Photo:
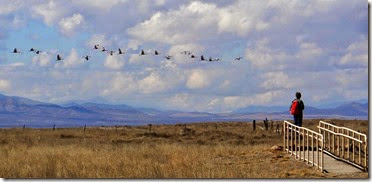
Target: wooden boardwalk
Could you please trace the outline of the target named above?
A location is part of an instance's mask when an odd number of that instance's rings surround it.
[[[356,167],[347,163],[336,159],[326,154],[324,154],[324,172],[328,173],[337,174],[347,174],[363,172],[363,171]],[[315,157],[316,159],[317,157],[317,153],[314,153]],[[294,157],[293,160],[296,160]]]

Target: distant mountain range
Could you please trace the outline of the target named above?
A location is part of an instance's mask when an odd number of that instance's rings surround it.
[[[30,127],[50,127],[55,124],[60,127],[96,126],[103,125],[141,125],[150,123],[157,124],[165,124],[194,122],[217,121],[245,121],[260,120],[266,118],[278,120],[293,118],[288,113],[289,106],[252,106],[240,109],[230,113],[185,112],[181,111],[164,111],[151,108],[136,108],[124,104],[120,105],[114,105],[91,103],[70,103],[62,106],[55,104],[40,102],[25,98],[13,96],[0,95],[0,127],[17,127],[25,125]],[[368,103],[350,102],[334,108],[325,109],[321,109],[309,106],[306,106],[304,113],[306,118],[347,118],[368,119]]]

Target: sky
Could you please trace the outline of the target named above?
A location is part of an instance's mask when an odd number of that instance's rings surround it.
[[[11,96],[20,96],[40,101],[61,104],[72,102],[92,102],[114,104],[125,104],[137,107],[149,107],[167,110],[199,111],[208,112],[227,112],[254,105],[262,106],[289,105],[293,99],[296,91],[301,91],[305,105],[320,105],[326,103],[350,101],[368,99],[368,2],[363,0],[209,0],[105,0],[0,0],[0,93]],[[124,55],[110,55],[92,48],[96,44],[115,51],[119,48],[125,51]],[[200,62],[199,55],[223,59],[218,62]],[[180,52],[188,50],[196,55],[198,59],[192,59]],[[43,51],[38,55],[29,51],[30,47]],[[86,54],[91,56],[89,62],[82,59]],[[18,54],[11,53],[15,47],[22,52]],[[63,61],[56,61],[57,53],[63,57]],[[139,56],[140,50],[145,50],[148,55]],[[156,56],[152,53],[157,49],[162,55]],[[164,59],[167,54],[173,56],[171,60]]]

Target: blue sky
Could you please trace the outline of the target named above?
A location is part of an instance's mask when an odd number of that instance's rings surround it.
[[[327,103],[368,99],[368,1],[358,0],[326,0],[298,1],[271,0],[267,1],[253,0],[206,0],[202,1],[182,0],[99,0],[95,1],[83,0],[32,0],[28,1],[14,0],[0,0],[0,93],[30,98],[36,100],[61,104],[73,101],[88,102],[100,102],[114,104],[126,104],[139,107],[149,107],[190,111],[227,112],[252,105],[289,105],[296,91],[302,91],[304,102],[309,105],[319,105]],[[183,50],[188,50],[199,56],[222,58],[221,62],[201,62],[180,54]],[[94,44],[99,44],[111,50],[123,49],[127,54],[112,56],[92,49]],[[161,56],[148,55],[139,57],[138,52],[143,49],[150,53],[156,49],[161,52]],[[42,50],[41,54],[37,55],[27,51],[32,47]],[[56,54],[61,54],[65,59],[61,62],[56,62]],[[15,48],[21,49],[21,54],[9,53]],[[88,63],[82,59],[85,55],[92,56]],[[172,55],[172,61],[165,60],[164,55]],[[238,56],[244,57],[239,61],[233,61]]]

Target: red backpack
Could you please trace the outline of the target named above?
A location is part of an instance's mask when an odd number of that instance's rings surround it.
[[[290,114],[293,115],[297,115],[301,114],[301,110],[299,108],[299,101],[296,99],[292,101],[292,104],[290,110]]]

